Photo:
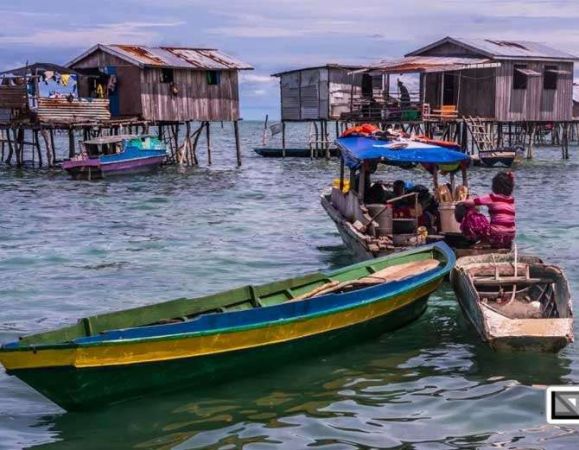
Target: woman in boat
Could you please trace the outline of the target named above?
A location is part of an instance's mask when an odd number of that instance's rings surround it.
[[[485,196],[469,199],[459,204],[467,208],[462,217],[460,207],[456,218],[461,220],[461,232],[469,239],[474,241],[487,240],[495,248],[510,248],[516,234],[515,217],[515,202],[512,194],[514,187],[514,175],[510,172],[500,172],[492,179],[492,193]],[[487,206],[490,214],[490,221],[475,208],[481,206]]]

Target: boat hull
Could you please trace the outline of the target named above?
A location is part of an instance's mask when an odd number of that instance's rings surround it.
[[[75,179],[85,179],[89,180],[106,178],[150,172],[160,167],[164,162],[166,156],[153,156],[150,157],[104,163],[97,160],[97,163],[92,163],[81,161],[75,162],[78,164],[69,164],[74,162],[67,162],[62,167]]]
[[[277,158],[284,157],[284,149],[277,147],[257,147],[253,149],[257,154],[264,157],[268,157]],[[285,148],[285,157],[295,157],[308,158],[312,156],[312,151],[308,148]],[[321,149],[314,149],[313,154],[314,157],[325,157],[325,150]],[[329,150],[330,156],[334,157],[339,154],[338,148],[332,148]]]
[[[429,294],[437,288],[440,281],[436,281],[399,300],[401,305],[371,319],[308,336],[274,344],[257,346],[245,349],[161,361],[131,364],[112,364],[104,366],[79,368],[72,365],[14,370],[8,373],[16,376],[65,409],[70,410],[86,409],[148,394],[177,390],[185,387],[192,388],[207,386],[266,370],[303,358],[343,348],[348,345],[375,337],[403,326],[416,319],[425,311]],[[245,338],[241,335],[233,335],[228,338],[234,341]]]
[[[561,299],[559,305],[569,308],[569,313],[561,318],[510,318],[494,310],[481,302],[480,296],[473,282],[473,277],[467,273],[469,265],[476,264],[477,260],[485,261],[491,258],[492,262],[507,261],[510,256],[503,254],[492,254],[459,259],[455,268],[451,271],[450,280],[458,302],[465,318],[472,325],[483,342],[487,343],[493,350],[557,352],[573,341],[573,322],[569,292],[566,280],[563,275],[555,282],[559,285],[558,290]],[[530,264],[542,264],[538,258],[528,257],[522,257],[518,260]]]

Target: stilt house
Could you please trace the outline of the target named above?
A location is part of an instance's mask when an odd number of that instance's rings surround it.
[[[416,73],[420,75],[420,99],[424,114],[440,115],[446,112],[455,116],[474,116],[501,122],[514,122],[527,121],[536,122],[569,121],[573,116],[573,76],[574,62],[578,60],[576,56],[541,43],[525,41],[510,41],[494,39],[469,39],[446,37],[409,53],[402,59],[382,62],[373,66],[369,73],[387,75],[405,73]]]
[[[113,118],[135,117],[147,121],[172,123],[192,121],[236,121],[240,119],[238,81],[238,72],[253,67],[215,49],[209,49],[174,47],[149,47],[133,45],[108,45],[98,44],[69,62],[66,66],[81,73],[92,76],[79,86],[80,96],[102,96],[108,98],[110,105],[110,112]]]
[[[363,68],[359,66],[332,64],[327,64],[322,66],[294,69],[272,74],[280,79],[281,106],[281,121],[312,121],[337,120],[364,102],[368,103],[382,92],[381,78],[372,78],[368,73],[355,73]]]

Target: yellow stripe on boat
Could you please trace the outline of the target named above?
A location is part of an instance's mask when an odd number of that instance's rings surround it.
[[[71,366],[78,368],[100,367],[154,362],[209,355],[281,343],[311,336],[366,322],[397,310],[435,291],[443,280],[437,279],[414,290],[383,301],[376,301],[366,305],[322,316],[242,330],[238,330],[231,332],[225,331],[207,335],[169,338],[143,339],[136,341],[110,341],[105,344],[100,344],[69,348],[6,352],[0,355],[0,360],[7,370],[28,369],[46,367]]]

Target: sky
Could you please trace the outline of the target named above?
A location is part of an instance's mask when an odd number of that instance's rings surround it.
[[[448,35],[463,37],[539,41],[579,56],[579,0],[367,0],[356,2],[349,0],[316,1],[312,0],[94,0],[19,0],[12,2],[5,0],[0,3],[0,69],[4,70],[39,61],[65,63],[96,43],[127,43],[149,45],[171,45],[218,48],[252,65],[256,70],[242,72],[240,83],[241,108],[244,119],[263,119],[266,113],[274,118],[279,117],[279,82],[269,74],[288,69],[334,63],[364,64],[387,58],[394,58]]]

